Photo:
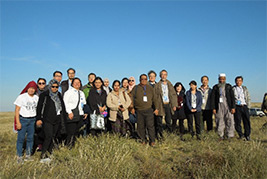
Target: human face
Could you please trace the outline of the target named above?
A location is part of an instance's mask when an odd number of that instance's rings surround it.
[[[129,84],[128,85],[128,80],[124,80],[122,84],[122,87],[126,89],[127,88]]]
[[[109,86],[109,80],[105,80],[104,82],[104,86],[107,87]]]
[[[37,86],[38,84],[38,88],[41,90],[45,90],[44,89],[46,85],[45,81],[43,80],[39,80]]]
[[[181,84],[180,86],[179,84],[176,88],[176,90],[178,93],[181,92],[182,88]]]
[[[147,77],[145,76],[141,76],[140,83],[140,84],[144,86],[145,85],[147,84]]]
[[[197,87],[196,85],[192,84],[190,84],[190,86],[191,90],[195,91]]]
[[[93,82],[95,79],[95,75],[90,75],[88,78],[89,83],[93,83]]]
[[[79,90],[81,85],[80,81],[77,79],[76,78],[73,82],[73,88],[76,88],[74,89]]]
[[[72,80],[75,76],[75,72],[73,70],[69,70],[68,75],[69,79]]]
[[[60,87],[56,84],[53,84],[51,87],[51,91],[54,93],[58,91],[58,87]]]
[[[101,79],[100,81],[99,79],[95,81],[94,84],[97,90],[98,88],[98,90],[101,89],[102,85],[103,85],[101,81]]]
[[[149,75],[149,79],[151,82],[155,82],[156,76],[154,73],[152,73]]]
[[[134,78],[130,78],[129,81],[129,85],[132,86],[133,85],[135,81]]]
[[[54,79],[58,81],[60,83],[62,79],[62,75],[59,73],[55,73]]]
[[[226,82],[226,77],[219,77],[219,83],[223,84],[224,83]]]
[[[31,87],[27,90],[27,91],[30,96],[33,96],[35,92],[35,88]]]
[[[117,82],[115,83],[113,88],[115,92],[118,92],[120,88],[120,84]]]
[[[209,81],[207,77],[203,77],[202,80],[202,85],[204,86],[208,86]]]
[[[167,75],[168,77],[167,72],[163,71],[161,73],[161,79],[162,81],[166,81],[167,79]]]
[[[236,81],[236,85],[238,86],[242,86],[243,81],[242,78],[237,78]]]

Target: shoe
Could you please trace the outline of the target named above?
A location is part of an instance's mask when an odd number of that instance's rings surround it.
[[[197,140],[201,140],[201,138],[198,134],[197,136]]]
[[[20,158],[18,155],[17,160],[18,165],[19,164],[23,164],[24,162],[22,155]]]
[[[41,158],[40,163],[50,163],[51,161],[51,159],[47,157],[47,158],[42,159]]]
[[[32,157],[30,155],[26,155],[26,156],[24,160],[25,161],[34,161]]]
[[[249,136],[247,136],[244,138],[248,141],[250,141],[251,140]]]

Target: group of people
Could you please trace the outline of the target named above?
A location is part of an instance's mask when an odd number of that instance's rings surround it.
[[[75,76],[75,71],[72,67],[67,70],[68,80],[62,81],[62,72],[56,70],[53,74],[53,78],[46,86],[46,81],[43,77],[38,79],[37,84],[33,81],[29,82],[18,97],[14,103],[16,107],[15,112],[15,128],[18,134],[17,141],[17,149],[18,163],[32,160],[31,156],[34,145],[38,146],[41,151],[41,161],[42,163],[51,161],[50,155],[57,144],[63,144],[70,147],[74,146],[76,138],[81,135],[85,136],[89,134],[96,136],[104,131],[106,132],[110,131],[125,136],[132,136],[138,138],[143,145],[149,143],[150,146],[155,146],[155,140],[163,140],[163,119],[165,120],[166,126],[166,131],[170,133],[175,131],[177,126],[177,119],[179,122],[179,133],[181,141],[185,140],[183,136],[185,133],[184,120],[187,119],[189,132],[194,138],[196,130],[196,139],[201,140],[201,134],[204,129],[204,120],[206,123],[208,132],[213,129],[213,114],[215,115],[216,129],[221,140],[234,137],[234,131],[236,130],[240,139],[250,140],[250,136],[251,130],[249,112],[250,104],[250,97],[247,89],[243,84],[243,77],[238,75],[235,79],[235,85],[233,86],[226,82],[226,74],[219,74],[218,83],[211,88],[209,86],[209,80],[208,76],[201,76],[201,85],[198,89],[196,80],[189,83],[190,88],[187,92],[181,82],[177,82],[174,86],[168,79],[168,73],[165,69],[160,72],[160,81],[156,82],[157,75],[155,71],[149,71],[148,74],[141,74],[139,78],[139,84],[136,84],[135,77],[124,78],[120,81],[116,79],[112,84],[112,90],[109,86],[109,80],[98,77],[93,73],[88,74],[88,83],[83,86],[80,79]],[[26,155],[23,160],[23,145],[26,139]],[[244,129],[244,133],[241,127],[241,121],[243,121]],[[193,120],[195,123],[195,132],[193,128]]]

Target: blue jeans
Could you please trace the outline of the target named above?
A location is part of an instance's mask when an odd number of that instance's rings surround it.
[[[22,155],[23,149],[23,144],[25,140],[26,134],[27,134],[26,152],[26,155],[31,155],[31,152],[33,147],[34,137],[34,133],[35,127],[34,129],[36,118],[25,118],[20,116],[21,130],[18,130],[17,141],[17,155],[21,157],[23,154]]]

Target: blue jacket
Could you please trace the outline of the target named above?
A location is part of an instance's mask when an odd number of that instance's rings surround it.
[[[202,99],[202,95],[200,91],[196,90],[196,94],[197,100],[196,98],[197,107],[196,105],[197,112],[201,112]],[[191,112],[192,108],[191,99],[191,90],[189,89],[186,93],[186,104],[189,111]]]

